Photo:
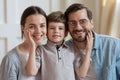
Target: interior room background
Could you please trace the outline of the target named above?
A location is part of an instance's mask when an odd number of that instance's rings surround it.
[[[0,64],[4,55],[6,55],[8,51],[12,49],[14,47],[22,42],[21,38],[20,25],[20,19],[21,15],[25,8],[32,5],[40,6],[47,14],[51,13],[53,11],[57,11],[59,10],[64,12],[65,10],[70,4],[75,3],[82,3],[89,7],[92,10],[93,14],[93,19],[95,26],[94,24],[94,29],[97,33],[109,35],[120,38],[120,14],[120,0],[0,0]]]

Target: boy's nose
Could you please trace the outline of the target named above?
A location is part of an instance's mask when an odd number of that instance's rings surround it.
[[[60,30],[57,28],[55,28],[55,32],[58,32]]]

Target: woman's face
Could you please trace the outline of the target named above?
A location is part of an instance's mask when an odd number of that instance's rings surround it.
[[[23,34],[25,38],[26,39],[28,35],[26,36],[24,35],[25,31],[29,31],[30,35],[36,44],[38,44],[43,41],[43,40],[46,36],[46,19],[43,15],[39,14],[34,14],[32,15],[31,15],[26,18],[25,25],[24,25],[22,30],[23,30],[24,33]]]

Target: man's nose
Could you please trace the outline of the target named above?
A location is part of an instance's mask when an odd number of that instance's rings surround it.
[[[83,29],[83,28],[78,21],[75,28],[80,30]]]

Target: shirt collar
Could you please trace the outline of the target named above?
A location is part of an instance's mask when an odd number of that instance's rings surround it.
[[[98,49],[99,44],[100,42],[99,35],[97,33],[93,32],[94,38],[93,49]]]
[[[53,48],[53,49],[57,47],[57,45],[49,40],[48,40],[46,45],[51,48]],[[59,48],[60,49],[64,47],[66,48],[70,47],[65,43],[65,39],[62,44]]]

